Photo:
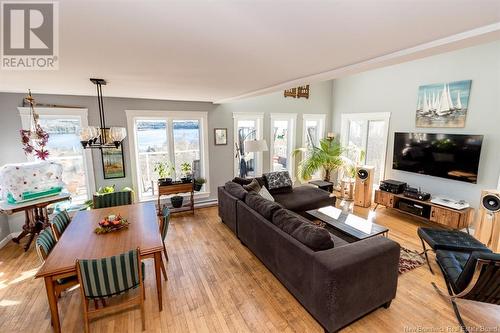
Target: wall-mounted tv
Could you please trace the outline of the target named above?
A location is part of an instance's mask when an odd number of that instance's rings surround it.
[[[394,140],[393,169],[446,178],[461,181],[473,183],[477,183],[478,169],[483,136],[481,135],[468,135],[436,133],[404,133],[396,132]]]

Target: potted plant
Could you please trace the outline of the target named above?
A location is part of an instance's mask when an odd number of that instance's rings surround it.
[[[191,164],[187,162],[185,162],[180,165],[181,171],[184,177],[180,178],[183,183],[191,182],[191,173],[190,175],[191,169]]]
[[[183,197],[178,195],[174,195],[176,196],[172,196],[170,200],[171,200],[171,203],[174,208],[178,208],[182,207],[183,201]]]
[[[200,191],[203,185],[204,184],[206,183],[206,179],[201,177],[197,178],[196,178],[194,182],[194,190],[196,191]]]
[[[155,172],[159,175],[158,181],[159,185],[167,185],[172,183],[172,178],[170,178],[174,171],[174,167],[167,161],[160,161],[155,163],[154,168],[154,172]]]
[[[343,154],[345,150],[341,145],[339,141],[332,138],[325,138],[320,140],[319,146],[314,146],[310,148],[298,148],[293,151],[293,157],[300,153],[306,153],[305,157],[299,164],[297,174],[299,178],[306,181],[312,178],[313,175],[319,170],[323,169],[324,180],[330,182],[331,173],[341,168],[344,164],[344,159]]]

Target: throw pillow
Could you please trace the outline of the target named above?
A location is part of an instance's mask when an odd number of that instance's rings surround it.
[[[297,228],[295,230],[291,235],[293,237],[303,244],[307,246],[314,251],[321,251],[329,249],[334,247],[333,241],[328,231],[325,229],[312,224],[304,223]]]
[[[284,193],[291,192],[293,184],[288,171],[280,171],[274,172],[264,174],[264,178],[266,186],[270,192],[275,194],[280,193]]]
[[[252,179],[250,178],[246,178],[236,177],[231,181],[233,182],[243,186],[243,185],[247,185],[251,183]]]
[[[277,210],[281,209],[281,207],[278,203],[270,201],[266,199],[254,192],[250,192],[246,197],[245,202],[250,208],[254,210],[266,219],[270,221],[273,215]]]
[[[244,200],[248,192],[240,185],[231,181],[229,181],[225,184],[224,188],[233,196],[240,200]]]
[[[265,186],[263,186],[258,193],[259,195],[268,200],[273,202],[275,201],[274,199]]]
[[[246,185],[243,185],[243,188],[249,192],[252,192],[259,193],[259,192],[261,189],[261,187],[258,181],[255,178],[251,181],[252,182]]]

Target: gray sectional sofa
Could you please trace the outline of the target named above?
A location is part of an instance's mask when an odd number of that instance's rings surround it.
[[[276,194],[272,195],[277,202],[268,201],[255,193],[248,193],[241,185],[234,182],[229,182],[218,188],[219,214],[222,221],[232,230],[242,243],[250,249],[324,328],[328,332],[335,332],[364,315],[382,306],[388,307],[396,294],[398,274],[398,267],[400,247],[397,243],[384,237],[375,237],[353,243],[349,243],[344,240],[329,233],[324,229],[316,226],[300,215],[285,208],[281,202],[287,202],[281,197],[279,202]],[[332,197],[327,201],[316,200],[316,207],[306,206],[310,209],[332,204]],[[304,194],[294,196],[294,206],[301,197],[310,198]],[[298,188],[292,191],[310,191]],[[301,208],[297,213],[304,213]]]

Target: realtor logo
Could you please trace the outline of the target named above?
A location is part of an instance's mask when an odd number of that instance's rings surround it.
[[[54,2],[32,2],[7,1],[1,3],[1,33],[2,37],[1,46],[1,68],[8,70],[58,70],[58,3]]]

